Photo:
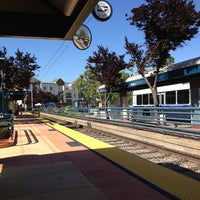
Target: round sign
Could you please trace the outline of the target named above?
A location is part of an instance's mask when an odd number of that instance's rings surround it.
[[[95,18],[100,21],[107,21],[112,15],[112,8],[110,4],[111,3],[109,3],[106,1],[99,1],[95,7],[92,13]]]

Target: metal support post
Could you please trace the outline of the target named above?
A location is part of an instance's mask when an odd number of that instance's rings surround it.
[[[4,61],[5,63],[5,58],[4,57],[0,57],[0,64],[1,78],[1,87],[2,101],[1,112],[4,113],[5,111],[5,90],[4,75],[4,63],[5,65]]]

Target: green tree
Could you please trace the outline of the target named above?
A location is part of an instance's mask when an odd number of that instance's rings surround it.
[[[157,84],[158,76],[160,69],[166,64],[168,59],[170,55],[170,51],[174,51],[179,47],[183,47],[186,41],[190,40],[198,33],[198,29],[200,25],[200,12],[195,11],[195,7],[193,1],[187,0],[146,0],[146,4],[142,4],[140,7],[131,9],[132,15],[130,16],[126,15],[128,20],[130,21],[130,25],[136,26],[139,30],[144,31],[145,37],[145,41],[144,45],[140,45],[135,43],[130,43],[125,36],[125,45],[127,52],[131,57],[131,62],[135,62],[137,69],[138,73],[145,79],[147,84],[151,90],[155,106],[159,105],[157,98]],[[145,74],[149,70],[153,70],[152,78],[154,78],[153,82],[149,81]]]
[[[79,32],[75,35],[78,37],[83,38],[87,37],[87,33],[85,29],[84,28],[80,28]]]
[[[75,85],[77,89],[79,94],[87,100],[89,104],[94,105],[96,104],[97,94],[97,89],[101,84],[100,82],[96,81],[90,71],[86,69],[84,73],[85,74],[80,75],[78,79],[76,80]]]
[[[105,101],[104,103],[106,107],[114,88],[124,82],[121,72],[131,66],[131,64],[127,63],[126,63],[124,59],[125,55],[119,55],[119,56],[114,52],[109,52],[109,49],[102,46],[98,46],[98,50],[93,52],[93,56],[89,56],[87,60],[88,64],[87,68],[90,72],[95,80],[99,82],[104,85],[105,85],[106,93]]]
[[[98,89],[101,85],[101,83],[95,80],[94,76],[92,75],[90,71],[86,69],[84,73],[85,74],[81,74],[74,84],[76,87],[80,96],[80,97],[84,97],[88,102],[91,105],[97,105],[97,103],[101,103],[105,102],[105,95],[101,93],[98,92]],[[110,98],[110,102],[114,101],[119,99],[119,94],[117,93],[112,93],[112,94]],[[129,74],[122,71],[121,73],[120,71],[123,80],[125,80],[130,76]]]
[[[174,64],[175,60],[173,56],[170,55],[166,61],[165,65],[167,66],[171,66],[170,65]]]

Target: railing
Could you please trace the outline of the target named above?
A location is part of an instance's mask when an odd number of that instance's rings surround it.
[[[14,128],[14,116],[13,114],[5,113],[1,113],[0,116],[0,139],[5,139],[11,137],[12,137]]]
[[[200,108],[194,107],[174,106],[150,107],[146,107],[143,106],[139,107],[122,107],[100,108],[87,108],[71,109],[67,109],[57,108],[49,110],[47,109],[41,112],[46,112],[54,114],[63,115],[70,117],[79,118],[87,120],[100,121],[105,123],[109,123],[143,129],[146,129],[154,131],[158,131],[164,133],[179,134],[191,136],[200,137]]]

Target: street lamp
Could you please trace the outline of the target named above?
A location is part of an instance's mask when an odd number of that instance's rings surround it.
[[[5,101],[4,103],[5,98],[4,100],[5,93],[4,88],[5,90],[4,76],[4,72],[5,58],[4,57],[0,57],[0,68],[1,82],[1,87],[2,101],[2,105],[1,112],[4,113],[5,111]]]

